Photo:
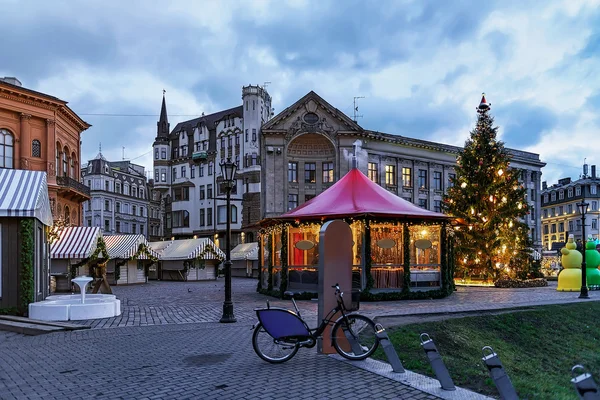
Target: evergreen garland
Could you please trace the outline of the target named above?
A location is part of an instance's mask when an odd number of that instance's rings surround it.
[[[273,244],[272,235],[268,235],[267,241],[268,243],[269,252],[268,259],[268,278],[267,291],[273,291],[273,261],[274,257],[273,256]]]
[[[20,220],[20,230],[21,248],[20,259],[21,263],[20,274],[19,309],[21,314],[24,314],[28,309],[28,305],[34,301],[34,220],[30,218],[24,218]]]
[[[280,289],[281,295],[287,291],[288,281],[288,229],[289,228],[285,227],[281,234],[282,235],[281,240],[282,247],[281,250],[281,270]]]
[[[403,267],[404,271],[403,278],[403,285],[402,292],[406,294],[410,292],[411,273],[410,272],[410,235],[408,225],[404,223],[403,228],[403,246],[404,262]]]
[[[364,240],[365,268],[364,272],[366,279],[365,292],[369,292],[373,287],[375,282],[371,272],[372,263],[371,244],[370,219],[369,221],[368,217],[365,221],[365,230],[364,228],[365,236]]]

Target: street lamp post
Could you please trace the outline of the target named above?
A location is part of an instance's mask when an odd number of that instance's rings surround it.
[[[236,322],[233,311],[233,303],[231,297],[231,267],[232,263],[230,258],[231,254],[231,192],[236,182],[234,177],[238,166],[227,157],[227,161],[223,161],[220,163],[221,171],[226,192],[226,205],[227,209],[226,214],[226,259],[224,263],[225,275],[225,300],[223,304],[223,313],[220,322],[223,323],[232,323]]]
[[[581,202],[576,204],[578,208],[581,215],[582,223],[582,242],[583,246],[582,253],[582,281],[580,294],[579,298],[585,299],[589,299],[587,283],[586,270],[586,248],[585,225],[585,216],[588,210],[589,203],[586,203],[583,199]]]

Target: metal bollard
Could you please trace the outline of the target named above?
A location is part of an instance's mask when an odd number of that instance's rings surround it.
[[[575,365],[571,370],[573,378],[571,380],[580,399],[585,400],[600,400],[600,392],[596,383],[590,373],[586,372],[582,365]],[[575,377],[576,370],[581,370],[582,373]]]
[[[394,372],[401,373],[405,373],[405,370],[401,362],[387,333],[381,324],[375,324],[376,331],[376,335],[380,343],[381,344],[389,362],[391,365]]]
[[[442,359],[434,342],[427,333],[422,333],[420,336],[421,344],[427,356],[438,381],[440,382],[442,389],[451,391],[456,390],[456,388]],[[427,340],[423,340],[425,336]]]
[[[498,356],[489,345],[482,348],[483,356],[482,360],[485,364],[489,371],[490,375],[493,380],[502,400],[519,400],[519,399],[510,379],[506,373]],[[490,353],[486,355],[486,350],[490,350]]]

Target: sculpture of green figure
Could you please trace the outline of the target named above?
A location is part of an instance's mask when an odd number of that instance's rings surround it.
[[[558,277],[558,282],[557,291],[579,291],[581,288],[581,274],[582,254],[575,248],[577,247],[573,235],[569,235],[568,240],[565,247],[561,249],[562,256],[561,258],[561,262],[564,269],[560,273]]]
[[[596,249],[596,244],[591,237],[588,237],[588,241],[586,243],[586,278],[588,287],[592,286],[596,286],[600,285],[600,270],[597,269],[600,265],[600,253]]]

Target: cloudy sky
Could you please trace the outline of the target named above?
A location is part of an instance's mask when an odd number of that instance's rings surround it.
[[[360,124],[365,128],[462,146],[476,120],[475,107],[485,91],[506,146],[538,153],[546,164],[542,179],[552,182],[563,176],[578,176],[585,157],[589,164],[600,164],[595,144],[600,129],[600,0],[530,1],[312,0],[207,0],[203,1],[105,0],[0,0],[0,76],[17,76],[26,87],[60,97],[93,126],[83,134],[82,159],[95,157],[100,141],[106,158],[119,160],[124,156],[150,168],[151,153],[163,88],[166,92],[171,128],[179,121],[241,104],[241,86],[268,82],[276,114],[312,89],[342,111],[351,116],[353,96],[365,96],[359,102],[361,114]]]

